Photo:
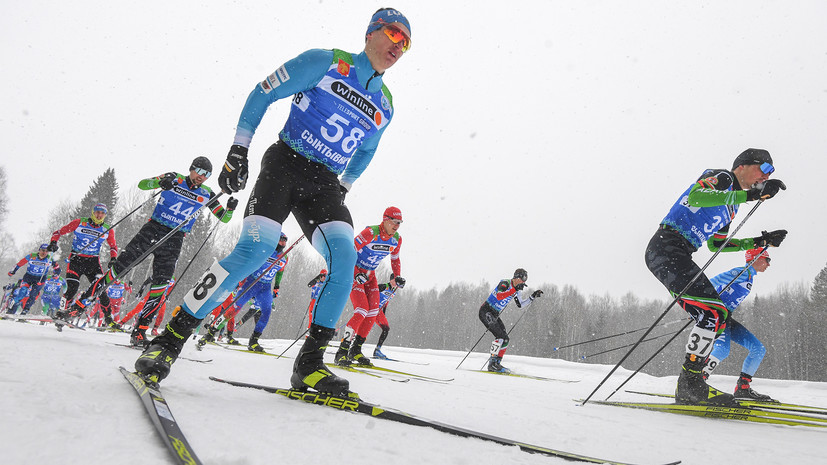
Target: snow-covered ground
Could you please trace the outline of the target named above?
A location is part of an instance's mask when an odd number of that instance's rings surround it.
[[[405,384],[354,373],[343,373],[363,399],[434,420],[532,444],[615,460],[649,465],[679,460],[686,464],[827,464],[825,448],[826,430],[700,418],[596,405],[579,406],[574,400],[588,395],[611,367],[507,355],[504,364],[525,374],[580,381],[568,383],[499,376],[471,371],[483,366],[485,355],[473,353],[458,371],[454,369],[464,354],[458,352],[385,347],[387,355],[428,365],[385,362],[386,367],[455,380],[444,385],[413,380]],[[519,449],[292,401],[260,391],[223,385],[207,379],[211,376],[288,388],[292,360],[231,351],[213,345],[198,353],[190,340],[181,356],[213,360],[208,364],[179,360],[162,386],[172,410],[192,447],[204,464],[316,464],[333,463],[400,464],[536,464],[571,463],[556,458],[527,454]],[[120,364],[131,369],[138,351],[111,344],[128,342],[128,335],[66,329],[59,334],[52,325],[0,321],[0,411],[3,417],[0,440],[3,464],[122,464],[173,463],[136,394],[117,369]],[[827,383],[757,379],[752,386],[785,401],[827,407]],[[654,378],[640,373],[627,388],[655,392],[671,392],[676,377]],[[734,377],[716,376],[712,384],[729,391],[734,385]],[[264,340],[262,345],[280,353],[291,341]],[[621,369],[607,384],[612,390],[630,373]],[[644,400],[639,396],[619,392],[613,400]],[[603,398],[611,391],[605,388],[595,398]],[[296,355],[297,345],[287,355]]]

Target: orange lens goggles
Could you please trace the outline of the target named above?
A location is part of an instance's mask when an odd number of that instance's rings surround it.
[[[402,48],[403,52],[407,52],[410,48],[411,44],[410,38],[400,29],[394,26],[386,26],[383,30],[389,39],[395,44],[402,42]]]

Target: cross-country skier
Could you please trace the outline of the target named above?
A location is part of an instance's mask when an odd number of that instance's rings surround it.
[[[128,284],[123,282],[119,279],[117,279],[108,286],[105,292],[109,301],[109,308],[104,310],[104,319],[108,315],[115,323],[120,324],[120,318],[121,306],[127,293],[131,293],[132,289]],[[99,303],[103,306],[103,300]]]
[[[239,298],[234,305],[236,315],[247,301],[254,299],[256,306],[261,312],[261,316],[257,319],[256,324],[248,343],[248,350],[259,352],[264,352],[258,341],[268,322],[271,314],[274,301],[278,296],[280,283],[289,260],[287,256],[279,257],[286,246],[288,238],[282,232],[276,249],[260,268],[247,277],[245,284],[238,292]],[[231,334],[228,327],[228,338]]]
[[[345,194],[367,167],[394,113],[391,95],[383,81],[385,71],[395,64],[411,44],[410,23],[398,10],[382,9],[373,14],[365,34],[364,52],[354,54],[338,50],[310,50],[287,62],[252,90],[242,111],[234,141],[219,179],[222,190],[229,193],[242,190],[247,183],[247,152],[253,135],[269,105],[280,99],[293,98],[290,114],[277,142],[264,153],[259,176],[246,208],[241,238],[231,253],[211,267],[187,295],[178,313],[135,364],[136,371],[151,382],[164,379],[192,331],[209,312],[225,299],[239,281],[257,269],[276,248],[283,223],[291,212],[311,243],[326,260],[329,274],[317,303],[311,330],[295,362],[291,382],[294,388],[311,388],[333,394],[348,394],[349,383],[330,372],[323,362],[324,351],[348,299],[356,256],[352,241],[354,236],[351,216],[344,202]]]
[[[98,295],[124,271],[129,267],[146,251],[183,222],[184,226],[153,251],[152,278],[152,285],[149,291],[149,298],[131,334],[130,343],[135,346],[144,346],[149,322],[155,315],[172,276],[183,244],[184,237],[192,228],[200,212],[201,207],[206,205],[219,220],[225,223],[229,222],[238,201],[232,198],[228,199],[226,211],[217,201],[210,201],[215,195],[212,190],[203,184],[212,173],[212,163],[205,157],[201,156],[194,159],[190,166],[188,176],[173,172],[139,181],[138,187],[144,191],[159,188],[163,190],[149,220],[132,239],[113,263],[105,275],[94,282],[73,305],[72,312],[80,312],[83,307],[82,300],[93,295]]]
[[[14,314],[19,306],[22,306],[21,314],[25,315],[36,301],[51,269],[52,276],[60,276],[60,270],[59,266],[49,253],[48,244],[42,244],[37,252],[25,256],[18,262],[14,268],[8,272],[8,276],[13,276],[21,267],[26,266],[26,271],[23,277],[19,290],[18,298],[12,307],[7,313]]]
[[[714,389],[705,382],[702,372],[705,360],[712,350],[715,338],[724,331],[729,311],[711,282],[692,259],[692,254],[706,242],[710,250],[734,251],[745,250],[768,245],[778,247],[788,233],[784,229],[763,233],[759,237],[740,239],[732,238],[725,248],[721,248],[729,232],[729,225],[741,204],[750,201],[770,199],[786,187],[780,180],[768,178],[775,170],[769,151],[750,148],[736,157],[731,170],[715,169],[706,170],[697,181],[682,193],[662,222],[646,248],[645,259],[648,268],[673,296],[678,296],[697,275],[694,282],[680,297],[678,302],[696,322],[689,336],[685,359],[677,384],[676,401],[682,404],[732,404],[733,396]]]
[[[510,373],[509,369],[502,366],[501,361],[508,347],[509,339],[505,326],[499,315],[513,299],[518,308],[527,309],[533,300],[543,295],[543,290],[535,290],[528,297],[522,292],[525,288],[528,274],[525,269],[517,268],[511,279],[504,279],[500,281],[479,309],[478,315],[480,320],[495,337],[490,350],[490,356],[487,369],[492,372]]]
[[[357,251],[357,261],[353,272],[354,278],[350,297],[354,308],[354,313],[346,325],[343,337],[334,359],[337,365],[347,366],[353,363],[365,366],[371,366],[370,359],[362,355],[361,348],[373,326],[380,309],[380,293],[375,270],[386,255],[391,257],[391,267],[396,277],[391,283],[393,289],[400,285],[404,287],[405,279],[400,276],[401,270],[400,252],[402,243],[402,238],[397,231],[403,221],[400,209],[392,206],[384,210],[382,222],[378,225],[367,227],[353,240]]]
[[[724,331],[715,341],[713,349],[707,360],[703,370],[705,379],[709,377],[713,371],[730,353],[730,343],[734,342],[746,348],[749,352],[743,363],[741,373],[734,394],[735,400],[748,400],[769,401],[773,400],[770,396],[758,393],[751,388],[750,384],[766,352],[766,348],[755,335],[743,325],[734,319],[732,313],[750,293],[753,287],[753,281],[755,274],[765,272],[770,265],[770,257],[767,251],[760,248],[745,251],[746,267],[737,267],[709,279],[719,293],[731,282],[730,287],[720,296],[730,313]]]
[[[396,292],[404,287],[404,285],[398,285],[395,289],[392,284],[396,282],[394,273],[391,273],[388,283],[381,283],[378,288],[380,293],[380,303],[379,301],[380,310],[376,318],[376,324],[380,327],[382,331],[374,350],[373,354],[373,358],[378,359],[383,359],[387,360],[389,358],[380,350],[389,333],[390,328],[386,313],[390,301],[396,294]]]
[[[90,284],[94,282],[104,274],[100,259],[101,249],[105,241],[109,248],[110,261],[117,257],[118,251],[114,230],[105,221],[108,211],[107,205],[98,202],[93,208],[92,214],[87,218],[81,218],[75,219],[52,233],[48,249],[53,252],[58,250],[57,241],[64,235],[72,233],[72,245],[66,272],[67,289],[64,295],[64,306],[70,305],[76,294],[80,285],[80,278],[85,277]],[[104,294],[100,296],[101,304],[105,307],[109,306],[109,298]],[[106,325],[112,326],[114,323],[109,314],[105,314]]]
[[[42,314],[52,317],[54,314],[60,307],[61,298],[63,293],[67,287],[67,283],[65,279],[59,276],[53,276],[45,281],[41,296]]]
[[[157,336],[159,327],[164,318],[166,305],[169,294],[175,286],[175,279],[173,276],[169,281],[161,297],[160,301],[156,304],[155,321],[153,325],[152,335]],[[151,297],[150,293],[146,293],[143,297],[119,322],[122,327],[134,317],[142,312]],[[150,276],[141,287],[138,292],[139,296],[143,292],[143,288],[151,283],[152,279]],[[145,323],[149,324],[150,320]]]

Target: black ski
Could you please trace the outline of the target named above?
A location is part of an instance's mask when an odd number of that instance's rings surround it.
[[[385,358],[373,356],[375,357],[371,357],[372,360],[379,360],[411,364],[415,365],[426,366],[430,364],[428,363],[414,362],[412,361],[395,359],[393,358],[383,357]]]
[[[258,389],[281,395],[289,399],[300,400],[309,403],[322,405],[341,410],[365,414],[374,417],[416,426],[428,427],[447,433],[468,438],[474,438],[489,441],[508,446],[516,446],[525,452],[542,454],[572,461],[619,465],[631,465],[624,462],[620,462],[591,457],[544,447],[532,445],[438,422],[419,417],[403,412],[375,405],[356,398],[341,397],[310,391],[304,391],[265,386],[210,377],[211,380],[235,386]],[[681,463],[679,460],[665,465],[673,465]]]
[[[120,366],[120,371],[133,387],[139,396],[152,422],[175,459],[175,463],[183,465],[201,465],[202,463],[192,450],[171,412],[168,405],[161,392],[159,387],[149,387],[140,376],[127,370]]]

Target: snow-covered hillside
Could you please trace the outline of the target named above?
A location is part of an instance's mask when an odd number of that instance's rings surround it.
[[[471,371],[482,367],[486,355],[473,353],[460,370],[454,370],[464,353],[385,347],[385,354],[425,365],[385,362],[388,367],[440,378],[455,378],[447,384],[413,381],[401,383],[354,373],[343,374],[363,399],[434,420],[532,444],[615,460],[649,465],[679,460],[686,464],[824,464],[827,430],[698,418],[589,404],[580,407],[574,400],[586,396],[611,367],[507,355],[503,364],[525,374],[579,381],[568,383],[499,376]],[[212,360],[209,364],[179,360],[162,386],[170,407],[199,458],[206,464],[321,464],[325,463],[404,464],[538,464],[569,463],[560,459],[528,454],[519,449],[296,402],[263,392],[210,382],[208,376],[287,387],[293,360],[229,351],[213,345],[198,353],[190,340],[181,356]],[[128,342],[128,335],[66,329],[60,334],[53,326],[0,320],[0,411],[3,415],[0,443],[4,464],[153,464],[173,462],[134,391],[117,370],[119,364],[131,368],[139,352],[112,344]],[[827,407],[827,383],[756,379],[752,386],[785,401]],[[656,378],[640,374],[627,387],[652,392],[671,392],[675,377]],[[734,385],[733,377],[717,376],[712,384],[729,391]],[[291,341],[265,340],[262,345],[280,353]],[[630,373],[621,369],[607,384],[612,390]],[[645,400],[639,396],[620,392],[612,400]]]

